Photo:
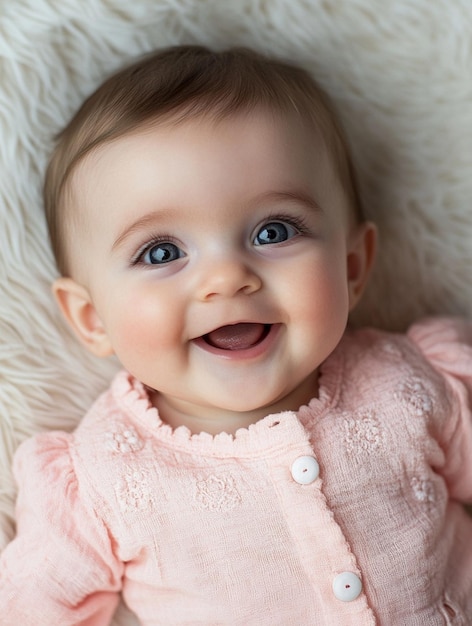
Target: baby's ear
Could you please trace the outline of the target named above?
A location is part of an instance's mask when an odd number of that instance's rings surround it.
[[[70,278],[62,277],[53,282],[52,290],[61,311],[70,326],[78,338],[87,348],[91,352],[97,356],[103,357],[111,355],[113,351],[112,347],[106,332],[93,304],[88,290]]]
[[[354,308],[359,301],[363,293],[369,278],[375,260],[377,248],[377,230],[375,225],[370,222],[365,222],[354,228],[351,234],[348,243],[347,268],[349,295],[349,301],[350,311]]]

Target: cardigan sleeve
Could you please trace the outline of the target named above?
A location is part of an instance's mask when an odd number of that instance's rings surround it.
[[[17,536],[6,548],[0,558],[0,612],[2,626],[50,626],[54,624],[62,626],[105,626],[111,619],[118,602],[123,566],[113,553],[113,543],[105,525],[91,509],[84,504],[71,459],[69,446],[73,435],[56,432],[36,436],[22,444],[15,455],[14,472],[19,488],[17,504]]]
[[[443,416],[440,439],[446,458],[446,462],[441,472],[447,483],[451,497],[466,503],[472,502],[472,323],[459,318],[430,318],[413,325],[407,333],[434,368],[445,378],[450,398],[450,415]]]

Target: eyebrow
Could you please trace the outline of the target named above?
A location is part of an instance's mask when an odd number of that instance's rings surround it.
[[[324,212],[320,206],[311,195],[300,190],[284,190],[282,191],[274,191],[264,192],[251,201],[252,203],[256,204],[275,201],[276,202],[287,202],[287,201],[305,205],[305,207],[316,212],[320,213]]]
[[[318,213],[323,213],[322,209],[310,195],[300,190],[286,190],[282,191],[274,191],[264,192],[251,199],[249,204],[254,205],[273,202],[287,202],[287,201],[304,205],[305,207]],[[119,248],[129,237],[135,233],[146,229],[160,221],[165,221],[171,218],[174,214],[174,210],[170,208],[163,208],[149,213],[124,228],[115,240],[112,246],[112,250]]]
[[[174,210],[167,208],[163,208],[149,213],[124,228],[115,240],[112,246],[112,250],[119,248],[127,238],[135,233],[146,229],[157,222],[165,220],[172,216]]]

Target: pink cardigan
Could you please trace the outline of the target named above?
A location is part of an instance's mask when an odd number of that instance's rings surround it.
[[[459,503],[472,500],[472,423],[469,400],[472,389],[472,348],[459,342],[471,340],[471,327],[461,322],[430,320],[413,327],[406,336],[365,330],[347,334],[322,369],[319,397],[298,411],[269,416],[235,436],[190,435],[186,427],[172,430],[161,422],[141,384],[122,371],[72,434],[50,432],[23,443],[15,458],[15,471],[19,486],[17,538],[4,551],[0,564],[0,619],[2,626],[106,626],[114,611],[120,589],[144,626],[202,625],[433,626],[472,624],[472,522]]]

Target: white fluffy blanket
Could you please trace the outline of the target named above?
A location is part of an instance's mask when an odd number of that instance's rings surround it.
[[[0,0],[0,444],[0,549],[13,535],[14,487],[9,466],[15,447],[26,436],[43,428],[72,428],[115,370],[116,363],[99,361],[87,355],[67,331],[57,312],[48,287],[55,274],[43,220],[40,192],[44,168],[53,135],[60,129],[81,101],[109,73],[131,57],[156,47],[185,42],[198,42],[219,48],[234,44],[247,45],[296,60],[312,71],[338,104],[353,142],[367,211],[380,227],[381,247],[375,277],[356,320],[399,330],[424,313],[472,313],[472,287],[469,268],[472,258],[472,4],[467,0],[180,0]],[[129,626],[134,620],[123,610],[114,623]]]

